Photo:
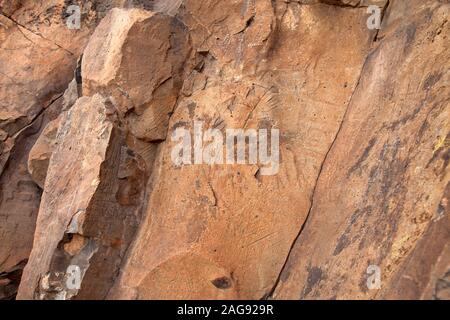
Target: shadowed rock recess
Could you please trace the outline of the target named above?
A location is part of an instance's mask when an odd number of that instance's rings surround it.
[[[450,221],[449,214],[450,104],[450,2],[443,0],[109,0],[0,0],[0,299],[450,299]],[[230,129],[279,131],[279,138],[266,142],[270,154],[278,142],[280,163],[273,175],[265,175],[266,164],[260,162],[199,164],[195,151],[190,164],[173,161],[180,140],[174,139],[180,127],[194,134],[199,124],[225,136]],[[79,24],[75,29],[66,22],[79,12]],[[371,28],[369,22],[379,12],[380,28]],[[192,135],[193,150],[199,145]],[[250,144],[244,154],[250,159]],[[225,150],[225,139],[218,145]]]

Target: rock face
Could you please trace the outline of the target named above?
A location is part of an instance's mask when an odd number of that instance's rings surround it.
[[[48,32],[54,35],[64,33],[66,38],[73,38],[65,27],[53,24],[55,19],[49,20],[49,25],[42,23],[44,16],[35,16],[33,20],[27,15],[32,12],[42,12],[54,8],[47,3],[37,8],[33,1],[2,1],[0,5],[3,11],[0,17],[0,136],[0,153],[0,274],[8,273],[24,263],[30,253],[41,192],[33,182],[27,171],[28,154],[43,127],[48,121],[57,116],[60,105],[60,96],[72,78],[78,55],[82,52],[83,36],[88,30],[83,28],[70,48],[64,48],[55,39],[46,36]]]
[[[450,231],[448,212],[449,173],[448,168],[449,98],[450,92],[448,66],[442,61],[449,61],[447,20],[450,7],[431,1],[421,6],[422,0],[411,6],[398,1],[391,4],[378,37],[382,39],[373,49],[367,60],[338,136],[325,162],[317,184],[309,219],[295,243],[283,272],[274,297],[307,299],[322,298],[449,298],[448,292],[441,292],[438,281],[448,281]],[[380,290],[368,290],[366,284],[368,265],[380,266],[383,283]],[[433,52],[429,56],[423,52]]]
[[[90,95],[96,92],[100,92],[104,95],[110,97],[115,105],[123,122],[127,123],[133,136],[144,141],[160,141],[166,138],[169,117],[173,110],[182,84],[183,65],[189,51],[187,32],[186,28],[173,18],[164,14],[135,9],[129,10],[113,9],[101,23],[93,35],[85,51],[82,68],[83,84],[83,94]]]
[[[46,124],[57,117],[62,110],[70,108],[78,96],[73,89],[81,86],[80,68],[77,64],[90,36],[98,23],[111,8],[133,6],[150,9],[155,5],[154,1],[146,1],[139,3],[124,0],[92,1],[78,1],[73,3],[80,5],[81,20],[80,29],[68,29],[67,20],[71,12],[66,1],[13,1],[5,0],[0,2],[0,173],[0,298],[7,298],[15,295],[21,272],[30,254],[42,190],[35,183],[42,186],[49,155],[47,148],[40,143],[48,144],[44,135],[32,153],[29,161],[29,153]],[[73,81],[63,97],[63,94],[74,76],[78,82]],[[27,169],[27,161],[30,165],[31,176]]]
[[[356,84],[372,36],[361,27],[352,29],[344,39],[342,30],[329,31],[327,25],[319,25],[311,32],[306,33],[300,19],[296,27],[281,19],[282,14],[296,10],[298,15],[318,16],[327,12],[342,20],[342,24],[358,25],[364,22],[364,10],[347,11],[341,8],[322,5],[311,7],[281,4],[274,8],[270,1],[260,1],[245,7],[243,3],[227,4],[219,0],[211,4],[209,15],[203,15],[197,1],[186,1],[179,14],[192,32],[192,45],[198,48],[193,58],[196,66],[187,76],[182,93],[169,125],[171,131],[180,126],[192,127],[195,121],[203,121],[205,127],[259,129],[280,128],[280,152],[283,158],[277,175],[269,176],[260,175],[261,166],[195,165],[180,168],[173,165],[170,156],[176,142],[168,141],[162,145],[159,168],[149,200],[147,213],[116,289],[112,291],[112,298],[242,298],[259,299],[270,292],[292,244],[307,214],[309,202],[321,163],[336,133],[352,91]],[[196,282],[189,276],[179,276],[179,270],[185,268],[187,264],[205,266],[195,272]],[[293,48],[300,46],[286,39],[302,39],[305,45],[293,55]],[[215,285],[216,280],[224,278],[229,284],[229,288]],[[291,111],[291,117],[284,117],[282,109]],[[243,9],[244,15],[228,15]],[[330,49],[316,48],[319,42]],[[351,69],[345,64],[349,60],[354,61]],[[332,68],[334,75],[324,72]],[[325,90],[330,95],[323,99]],[[295,102],[303,107],[294,108]],[[280,41],[275,47],[273,41]],[[224,21],[223,25],[214,22]]]
[[[15,298],[22,299],[447,299],[450,267],[449,172],[449,4],[438,0],[387,1],[319,0],[284,1],[258,0],[85,1],[80,8],[81,29],[67,28],[67,3],[62,1],[0,1],[0,82],[0,211],[0,299]],[[243,157],[229,158],[229,150],[239,152],[239,141],[229,140],[230,128],[245,133]],[[379,17],[380,30],[370,25]],[[180,138],[190,144],[180,149]],[[214,146],[214,159],[207,157]],[[258,154],[251,146],[257,140]]]

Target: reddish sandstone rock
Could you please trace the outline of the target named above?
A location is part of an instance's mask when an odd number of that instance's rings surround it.
[[[205,128],[247,128],[263,129],[279,128],[282,134],[280,145],[282,159],[278,174],[271,176],[261,175],[262,165],[196,165],[176,167],[171,159],[171,152],[176,142],[163,141],[155,171],[146,216],[124,268],[119,282],[109,296],[113,298],[210,298],[259,299],[270,293],[292,244],[306,217],[310,204],[310,198],[322,162],[337,132],[345,110],[358,77],[373,34],[365,28],[365,9],[350,10],[327,5],[302,6],[296,3],[280,3],[275,7],[268,1],[249,2],[245,1],[231,2],[213,1],[204,7],[198,1],[185,1],[179,15],[191,31],[197,62],[193,72],[185,79],[183,91],[169,125],[171,132],[180,126],[192,129],[194,120],[204,121]],[[190,270],[196,279],[178,274],[185,269]],[[222,278],[227,279],[228,286],[214,285]],[[320,19],[324,15],[334,16],[333,22]]]
[[[68,30],[60,14],[65,1],[1,1],[0,28],[0,244],[0,278],[15,274],[23,267],[31,249],[34,230],[40,200],[41,192],[28,173],[27,166],[28,153],[47,122],[57,117],[62,106],[60,97],[73,77],[78,55],[84,46],[93,23],[85,23],[80,30]],[[51,16],[50,20],[45,17],[46,13]],[[71,45],[66,49],[62,43]],[[16,291],[18,281],[12,281],[16,286]]]
[[[19,1],[1,0],[0,5],[0,225],[0,278],[14,272],[16,266],[22,267],[30,252],[41,192],[33,182],[27,170],[28,153],[47,122],[55,118],[61,110],[69,108],[73,103],[73,98],[64,97],[61,104],[60,97],[73,77],[80,56],[90,35],[98,22],[112,7],[128,5],[124,0],[81,1],[72,3],[80,5],[81,20],[80,29],[68,29],[67,22],[69,15],[67,1],[62,0],[50,1],[41,1],[25,0]],[[16,286],[19,281],[12,281]]]
[[[86,96],[99,91],[110,97],[116,106],[123,121],[128,122],[129,129],[134,136],[145,141],[158,141],[166,138],[169,117],[175,105],[182,82],[183,65],[189,51],[187,34],[183,26],[176,20],[164,14],[154,13],[137,9],[127,10],[114,9],[101,23],[92,37],[84,54],[82,69],[83,83],[83,91]]]
[[[450,221],[448,217],[449,187],[449,85],[448,4],[441,1],[353,0],[247,1],[196,0],[114,1],[88,1],[81,7],[86,27],[79,32],[61,30],[53,13],[64,13],[64,0],[44,4],[28,1],[1,3],[4,30],[0,32],[0,61],[5,60],[9,49],[19,50],[17,57],[0,70],[5,74],[2,95],[11,92],[0,112],[0,220],[0,244],[0,299],[13,298],[20,280],[18,299],[448,299]],[[180,146],[176,133],[185,128],[195,147],[199,141],[191,134],[213,128],[226,139],[227,129],[279,130],[279,141],[272,133],[268,144],[279,146],[279,159],[272,150],[272,164],[249,160],[250,146],[242,163],[207,163],[191,150],[185,164],[174,161]],[[373,4],[380,8],[381,30],[367,27]],[[72,287],[73,272],[79,272],[80,287]],[[33,17],[41,5],[48,5],[46,13]],[[218,150],[227,151],[226,140],[219,141]],[[380,271],[381,287],[372,279]],[[33,249],[21,278],[34,237]],[[202,147],[211,146],[206,136]],[[35,231],[34,218],[40,205]]]
[[[85,216],[92,197],[100,183],[100,167],[105,159],[106,152],[112,133],[112,124],[106,117],[104,100],[101,96],[97,95],[91,98],[82,98],[63,116],[57,138],[59,142],[52,155],[37,223],[33,248],[29,261],[22,279],[19,297],[28,298],[33,298],[39,279],[49,269],[53,256],[53,251],[57,249],[58,244],[63,238],[65,232],[70,224],[76,225],[72,233],[83,234],[82,225],[70,220],[78,218],[78,215]],[[65,175],[60,174],[65,171]],[[56,215],[57,220],[53,219]],[[54,197],[57,201],[52,200]]]
[[[56,142],[56,136],[60,123],[60,118],[57,118],[49,123],[45,128],[42,133],[39,137],[29,154],[28,165],[28,169],[33,180],[43,189],[47,172],[49,161],[51,155]]]
[[[119,165],[124,146],[122,134],[115,128],[114,120],[108,112],[109,101],[97,94],[92,97],[81,97],[72,108],[63,114],[56,138],[58,143],[54,148],[51,156],[37,223],[32,253],[22,278],[18,298],[55,299],[77,297],[102,298],[109,289],[111,278],[115,276],[121,257],[126,249],[135,228],[137,216],[134,212],[136,206],[129,204],[123,207],[116,202],[115,195],[121,186],[118,176]],[[81,278],[96,287],[95,291],[88,285],[83,285],[82,290],[67,287],[60,277],[66,273],[70,266],[77,266],[81,272]],[[54,280],[57,284],[50,284]]]
[[[399,1],[390,5],[382,30],[370,54],[336,140],[326,160],[315,191],[310,215],[292,250],[273,297],[277,299],[317,299],[392,298],[411,299],[448,297],[442,284],[448,282],[450,226],[448,203],[449,174],[448,165],[449,103],[449,68],[450,54],[448,46],[449,29],[446,27],[450,6],[434,1],[411,1],[407,5]],[[381,288],[367,287],[367,280],[372,272],[367,270],[372,264],[381,270]]]

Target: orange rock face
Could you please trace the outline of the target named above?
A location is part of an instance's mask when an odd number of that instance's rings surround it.
[[[450,271],[449,180],[449,17],[450,5],[441,1],[354,0],[249,1],[151,0],[147,1],[91,1],[80,8],[80,29],[71,29],[64,23],[68,15],[64,1],[0,1],[0,75],[0,104],[0,298],[15,298],[29,299],[449,299],[448,276]],[[48,16],[34,15],[43,7]]]
[[[276,298],[400,298],[449,298],[447,290],[440,288],[440,282],[448,280],[450,229],[448,211],[449,182],[448,160],[449,108],[449,82],[448,63],[450,56],[448,45],[449,30],[444,31],[450,7],[429,1],[426,6],[412,5],[407,8],[400,2],[393,2],[386,14],[383,27],[378,36],[381,40],[373,49],[366,63],[335,142],[325,162],[317,184],[309,219],[295,243],[274,296]],[[368,290],[366,283],[369,265],[379,266],[382,277],[380,290]]]

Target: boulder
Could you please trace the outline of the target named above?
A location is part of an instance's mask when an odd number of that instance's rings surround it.
[[[129,124],[129,129],[135,137],[145,141],[157,141],[166,139],[169,117],[173,110],[182,84],[183,66],[189,52],[187,32],[182,24],[168,15],[136,9],[127,10],[113,9],[102,21],[92,36],[83,56],[82,72],[83,84],[83,94],[90,95],[97,92],[101,92],[106,96],[110,96],[118,111],[121,118]]]

